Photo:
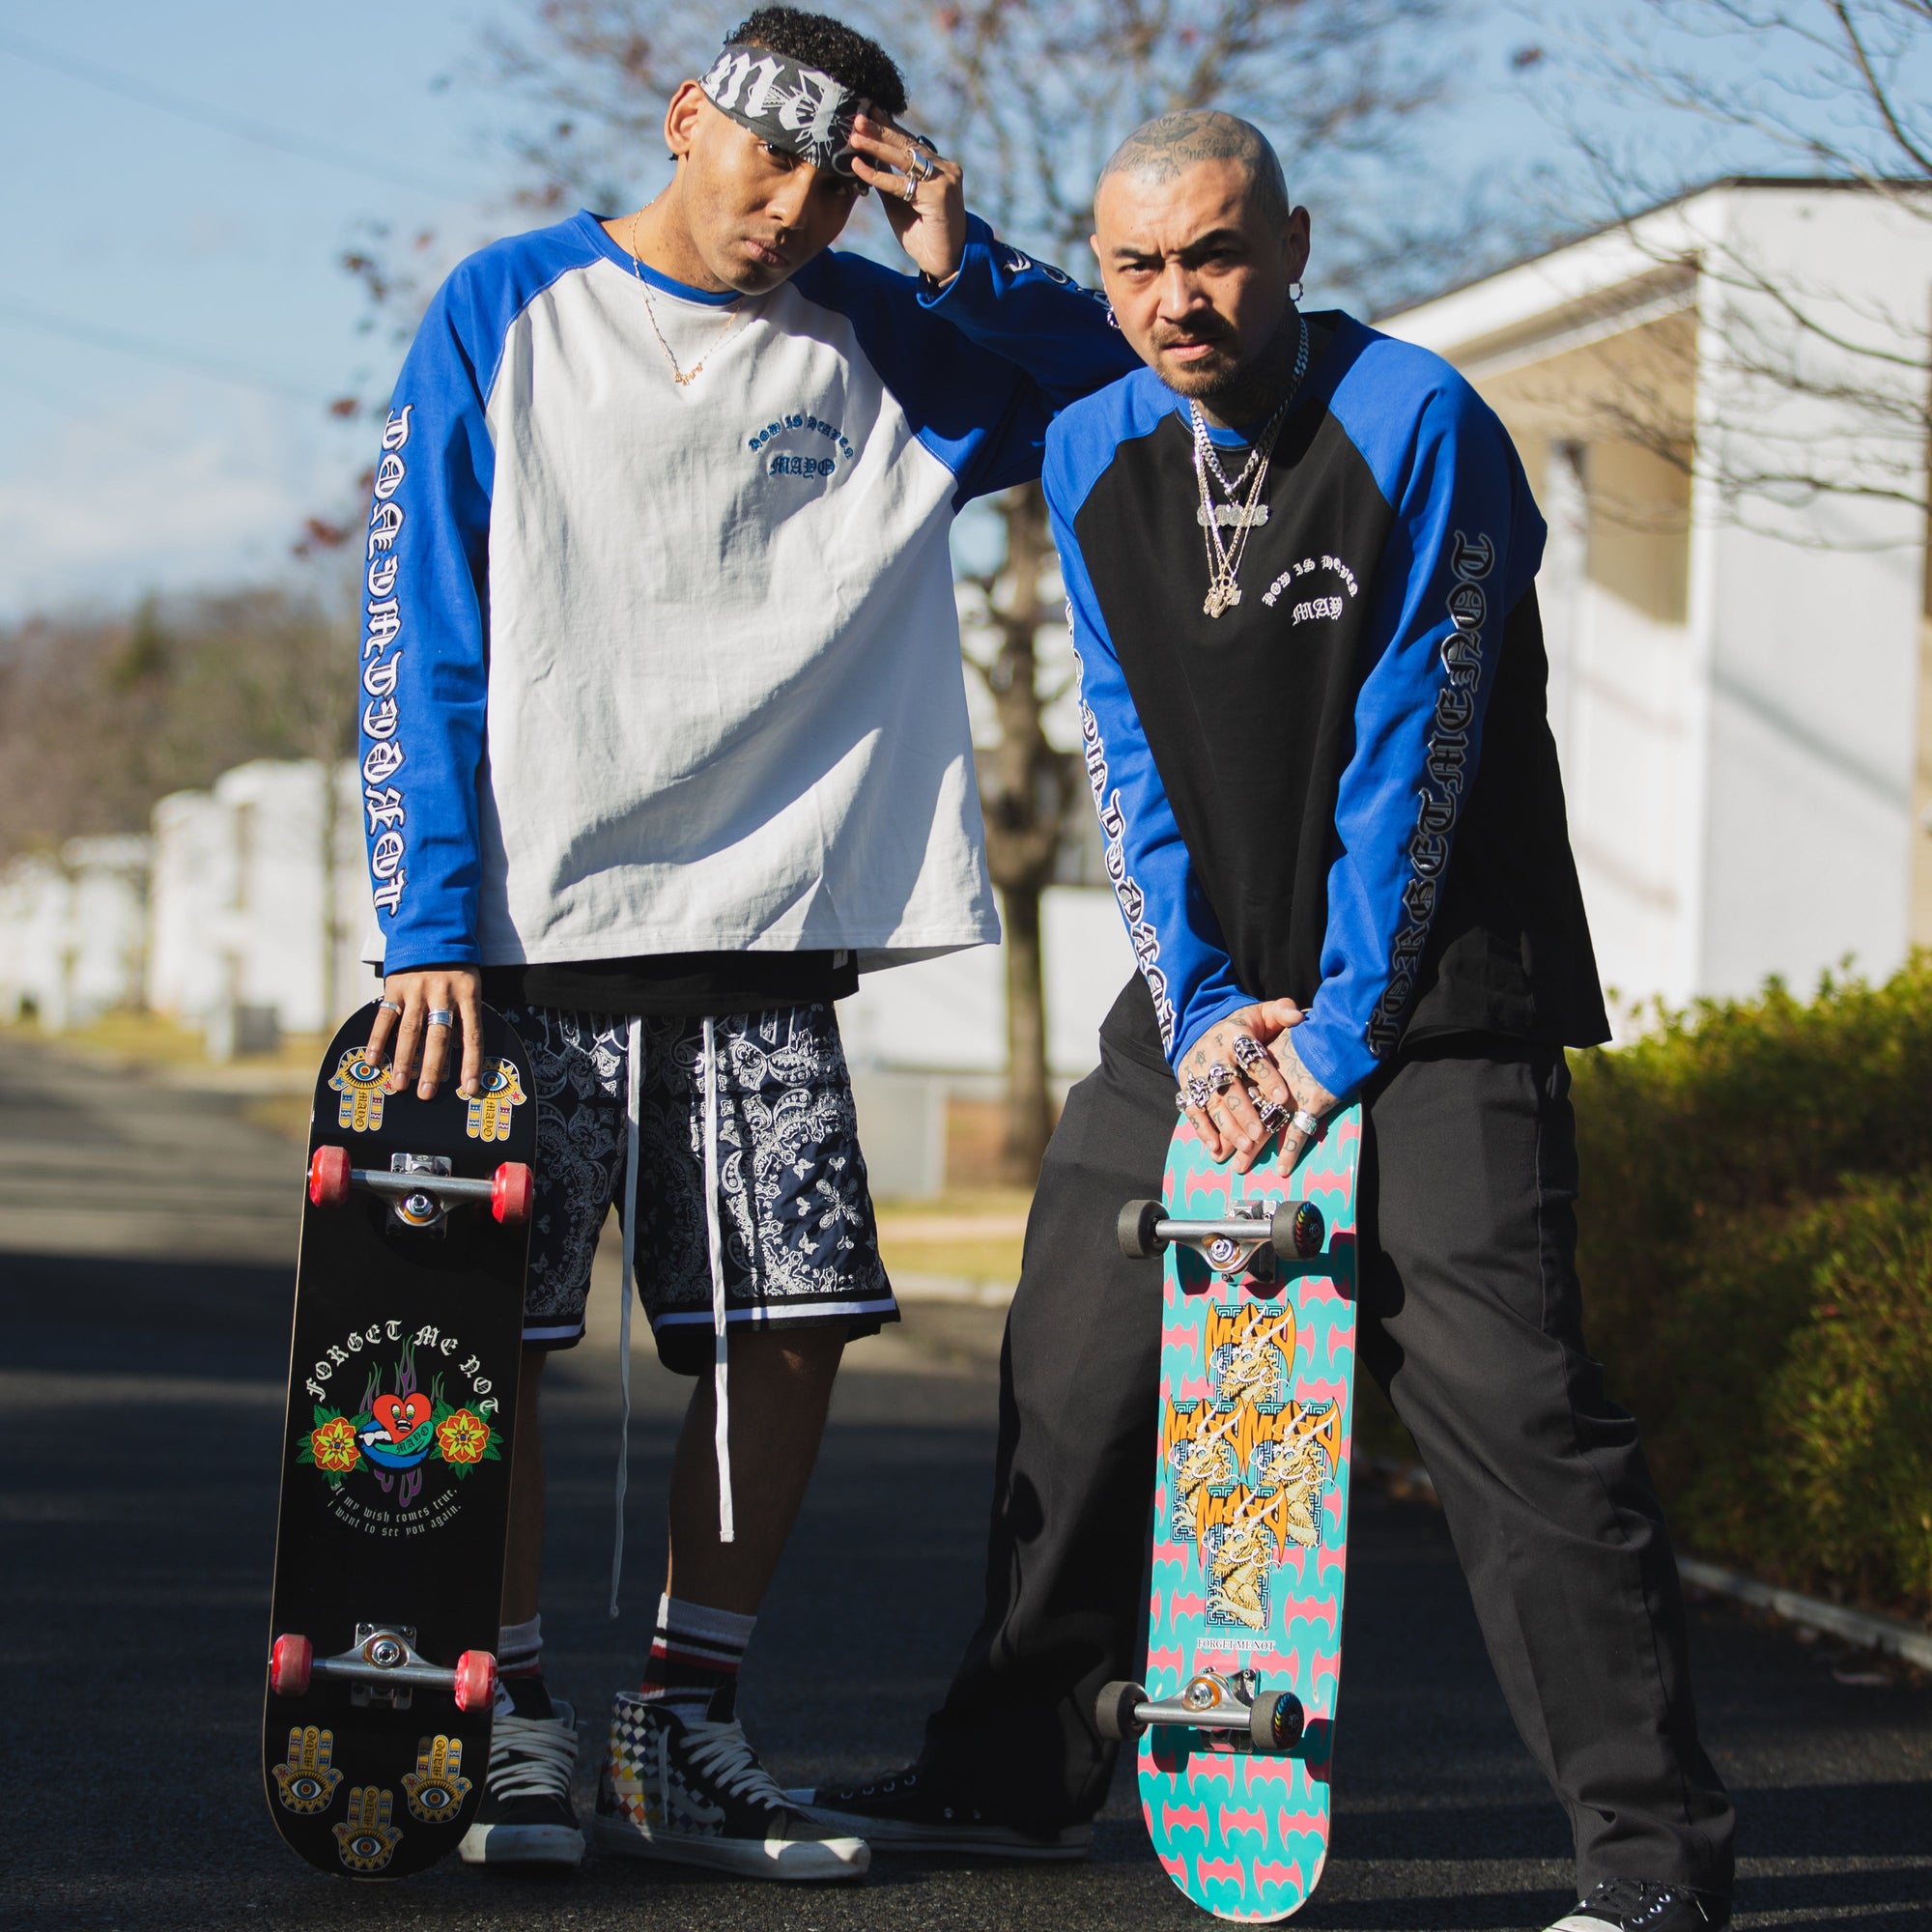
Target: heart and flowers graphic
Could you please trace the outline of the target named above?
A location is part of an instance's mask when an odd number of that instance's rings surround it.
[[[429,1396],[417,1390],[403,1398],[391,1393],[379,1393],[369,1405],[366,1420],[358,1418],[355,1431],[363,1452],[378,1466],[397,1470],[412,1468],[426,1459],[432,1447],[434,1404]]]
[[[320,1469],[334,1489],[364,1463],[379,1471],[412,1471],[435,1456],[459,1480],[483,1461],[499,1461],[498,1434],[485,1415],[444,1399],[442,1377],[438,1375],[427,1393],[414,1387],[413,1360],[407,1354],[402,1362],[372,1375],[361,1411],[352,1415],[317,1405],[311,1429],[297,1442],[297,1461]]]

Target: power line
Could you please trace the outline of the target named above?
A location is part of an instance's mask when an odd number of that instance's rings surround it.
[[[174,366],[200,376],[263,392],[314,409],[322,407],[324,399],[314,391],[299,389],[272,377],[172,345],[130,335],[17,303],[0,300],[0,320],[10,321],[64,338]]]
[[[0,27],[0,52],[135,102],[254,144],[438,198],[474,199],[475,185],[460,185],[404,172],[230,113],[217,107],[73,58]]]

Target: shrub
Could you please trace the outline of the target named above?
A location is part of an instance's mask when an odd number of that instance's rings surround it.
[[[1918,958],[1883,986],[1829,980],[1808,1005],[1773,982],[1756,1001],[1704,1004],[1630,1047],[1573,1056],[1583,1182],[1578,1242],[1592,1344],[1641,1423],[1659,1487],[1684,1548],[1795,1586],[1932,1615],[1932,960]]]

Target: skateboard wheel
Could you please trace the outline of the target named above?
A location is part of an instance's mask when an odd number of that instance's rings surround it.
[[[1264,1692],[1256,1699],[1250,1710],[1250,1736],[1253,1747],[1261,1751],[1279,1751],[1292,1748],[1303,1737],[1304,1712],[1299,1700],[1291,1692]]]
[[[1096,1727],[1103,1738],[1115,1742],[1126,1742],[1137,1738],[1144,1728],[1136,1715],[1137,1708],[1147,1697],[1143,1686],[1131,1682],[1116,1681],[1105,1685],[1097,1695],[1095,1707]]]
[[[495,1656],[487,1651],[466,1651],[458,1657],[454,1673],[453,1695],[458,1709],[465,1712],[487,1709],[494,1699],[497,1676]]]
[[[1326,1233],[1324,1217],[1313,1203],[1305,1202],[1284,1203],[1275,1208],[1270,1222],[1270,1244],[1277,1256],[1285,1260],[1310,1259],[1321,1251]]]
[[[534,1184],[532,1171],[528,1165],[519,1162],[506,1162],[499,1165],[492,1179],[491,1209],[496,1221],[507,1226],[521,1226],[526,1222],[531,1211]]]
[[[272,1645],[270,1665],[270,1682],[272,1692],[279,1697],[298,1697],[304,1694],[309,1687],[313,1652],[310,1640],[304,1635],[286,1634],[276,1637]]]
[[[314,1206],[329,1208],[340,1206],[348,1199],[350,1188],[350,1165],[348,1150],[340,1146],[326,1145],[316,1149],[309,1167],[308,1187],[309,1200]]]
[[[1120,1211],[1117,1222],[1117,1235],[1122,1253],[1129,1259],[1145,1259],[1159,1255],[1166,1245],[1155,1233],[1157,1225],[1166,1215],[1164,1205],[1160,1201],[1139,1200],[1126,1203]]]

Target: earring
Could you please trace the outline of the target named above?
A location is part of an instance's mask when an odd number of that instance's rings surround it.
[[[1106,306],[1106,320],[1109,327],[1117,330],[1121,327],[1113,305],[1109,302]]]
[[[1297,302],[1303,298],[1304,286],[1301,280],[1297,279],[1291,283],[1291,298]]]

